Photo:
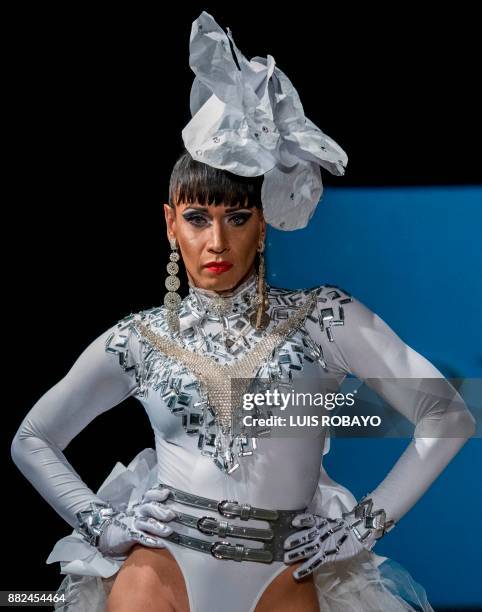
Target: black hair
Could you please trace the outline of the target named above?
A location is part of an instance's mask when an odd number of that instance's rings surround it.
[[[192,203],[196,201],[202,205],[212,205],[241,206],[249,208],[255,207],[261,210],[261,188],[263,180],[263,175],[252,177],[246,177],[237,175],[225,170],[219,169],[193,159],[190,153],[185,149],[174,165],[171,175],[169,187],[169,205],[173,207],[180,202]]]

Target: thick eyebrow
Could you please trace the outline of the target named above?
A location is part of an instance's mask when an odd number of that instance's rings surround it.
[[[183,214],[191,210],[198,212],[202,212],[209,215],[209,211],[206,206],[198,205],[191,205],[183,210],[181,214]],[[236,214],[242,211],[247,211],[250,215],[252,211],[246,207],[237,207],[229,210],[225,213],[226,216]]]
[[[237,214],[237,213],[245,211],[246,212],[250,214],[253,212],[249,209],[244,207],[240,207],[233,210],[228,211],[226,214],[227,215]]]
[[[190,205],[183,210],[182,213],[192,210],[203,212],[208,212],[206,208],[206,207],[199,205]]]

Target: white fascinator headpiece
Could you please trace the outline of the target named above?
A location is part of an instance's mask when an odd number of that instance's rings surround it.
[[[196,75],[190,92],[190,109],[192,118],[182,131],[184,145],[194,159],[219,169],[223,169],[238,175],[249,177],[264,175],[261,194],[263,212],[267,223],[278,229],[293,230],[306,227],[323,193],[320,166],[335,175],[343,175],[348,159],[342,148],[306,117],[298,94],[288,77],[276,66],[273,56],[255,57],[248,61],[235,44],[229,27],[226,33],[207,12],[203,11],[193,23],[190,38],[190,66]]]

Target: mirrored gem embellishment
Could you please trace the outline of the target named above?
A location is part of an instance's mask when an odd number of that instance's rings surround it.
[[[184,419],[183,425],[187,433],[196,433],[198,424],[203,424],[202,439],[200,447],[201,452],[211,455],[219,469],[231,474],[239,466],[238,457],[251,455],[254,449],[252,442],[246,435],[241,437],[233,435],[232,430],[234,411],[239,410],[242,403],[242,399],[261,365],[284,340],[297,329],[315,304],[316,296],[314,292],[307,296],[304,303],[293,310],[290,317],[281,321],[255,342],[235,362],[219,364],[219,357],[204,354],[181,345],[171,338],[161,333],[151,325],[138,321],[133,322],[137,331],[159,356],[167,357],[174,367],[178,367],[180,371],[191,373],[198,382],[199,396],[204,407],[203,419],[197,419],[195,428],[188,419]],[[162,398],[173,413],[183,412],[187,401],[181,401],[181,397],[172,380],[169,384],[172,391]],[[216,349],[220,356],[225,361],[226,352]]]
[[[268,314],[271,321],[265,330],[257,331],[249,322],[255,308],[256,284],[253,280],[242,285],[240,291],[224,302],[230,305],[218,317],[207,311],[206,303],[213,304],[213,296],[194,289],[183,301],[177,293],[166,293],[166,299],[175,301],[179,308],[179,321],[186,321],[173,337],[168,330],[169,308],[159,307],[127,317],[118,324],[118,329],[107,341],[106,351],[118,353],[120,363],[126,371],[135,374],[138,385],[136,396],[149,401],[157,401],[178,418],[187,436],[197,436],[197,447],[201,455],[210,458],[219,469],[228,474],[235,472],[244,459],[256,453],[258,436],[269,435],[270,428],[242,430],[237,426],[242,408],[242,395],[248,390],[268,388],[272,385],[281,390],[291,388],[293,372],[301,372],[305,363],[315,363],[326,369],[322,347],[313,341],[305,325],[309,322],[328,331],[330,325],[344,323],[338,312],[351,299],[342,293],[335,301],[335,311],[325,308],[327,299],[320,289],[294,291],[268,287]],[[141,350],[137,361],[130,352],[128,339],[131,332],[137,336]]]

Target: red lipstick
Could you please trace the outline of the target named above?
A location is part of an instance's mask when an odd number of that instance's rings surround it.
[[[213,261],[207,263],[204,267],[205,267],[210,271],[216,274],[221,274],[227,271],[232,268],[233,264],[227,261],[221,261],[219,262]]]

